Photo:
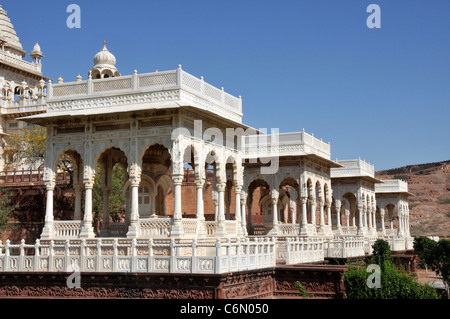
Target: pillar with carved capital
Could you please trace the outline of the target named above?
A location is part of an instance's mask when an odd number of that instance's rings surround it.
[[[197,180],[195,181],[197,193],[196,210],[196,216],[197,220],[202,221],[206,220],[205,219],[204,212],[203,190],[204,186],[204,181],[202,180]]]
[[[316,222],[316,209],[317,207],[316,198],[313,196],[310,197],[311,209],[311,224],[315,227],[313,227],[315,230]]]
[[[217,225],[216,234],[219,238],[226,235],[225,222],[225,194],[226,184],[224,183],[219,183],[217,184],[218,196],[218,208]]]
[[[54,211],[53,209],[54,193],[54,189],[55,185],[54,178],[52,178],[52,179],[45,182],[46,184],[46,188],[47,196],[46,203],[45,224],[41,235],[41,239],[49,239],[53,238],[54,232],[54,228],[53,224],[54,220],[54,214],[53,216]]]
[[[331,209],[331,201],[327,201],[326,203],[327,215],[327,225],[332,226]]]
[[[368,227],[368,221],[367,219],[368,209],[364,204],[363,209],[363,227],[367,229]]]
[[[196,211],[196,216],[198,223],[197,230],[197,234],[200,236],[206,235],[205,219],[204,212],[204,199],[203,201],[204,183],[205,183],[204,179],[198,179],[195,181],[196,185],[197,192]]]
[[[363,236],[366,234],[366,233],[363,221],[364,215],[364,206],[362,205],[358,205],[359,220],[358,223],[358,235]]]
[[[182,198],[181,188],[183,179],[183,175],[177,175],[172,177],[174,185],[174,208],[173,221],[171,231],[171,237],[180,237],[184,235],[182,223],[182,205],[181,196]]]
[[[320,209],[319,210],[320,215],[319,218],[320,222],[320,226],[322,229],[325,224],[324,221],[324,202],[322,198],[320,197],[318,202],[319,204]]]
[[[307,208],[308,198],[306,197],[301,197],[302,209],[301,228],[300,235],[308,235],[307,222]]]
[[[278,233],[278,228],[279,224],[278,217],[278,209],[279,193],[277,190],[273,189],[271,193],[272,206],[273,222],[273,227],[271,233],[273,235],[279,234]]]
[[[403,207],[399,206],[398,213],[398,235],[400,236],[404,236],[404,218]]]
[[[341,200],[337,199],[336,201],[335,199],[336,215],[336,228],[337,226],[336,234],[338,235],[342,233],[341,218]]]
[[[372,220],[373,230],[374,234],[377,234],[377,230],[376,217],[376,206],[373,206],[372,209]]]
[[[235,195],[235,219],[238,225],[241,221],[241,197],[242,187],[238,185],[235,185],[234,189]]]
[[[344,211],[346,212],[344,212],[346,220],[346,224],[347,230],[350,226],[350,220],[351,214],[350,210],[345,208],[345,205],[344,207]],[[355,212],[353,209],[353,221],[352,226],[356,226],[354,225],[355,223]]]
[[[131,199],[130,222],[127,234],[127,238],[136,238],[139,233],[138,225],[139,213],[139,202],[138,204],[139,196],[139,187],[141,180],[141,169],[136,163],[132,163],[130,167],[130,175],[129,173],[130,179]]]
[[[235,185],[234,189],[235,195],[235,219],[237,230],[237,234],[238,236],[242,235],[241,218],[241,195],[242,189],[240,185]]]
[[[218,192],[213,187],[212,192],[212,200],[214,208],[214,220],[217,221],[218,217]]]
[[[94,238],[95,236],[94,229],[92,223],[93,223],[92,208],[92,192],[94,184],[95,183],[91,180],[87,181],[85,181],[85,209],[80,236],[82,238]]]
[[[385,219],[384,221],[385,215],[385,210],[384,208],[380,208],[380,213],[381,227],[380,225],[381,229],[382,235],[385,235],[386,234],[385,227]]]
[[[291,212],[291,223],[294,224],[296,223],[296,219],[297,205],[297,201],[290,198],[289,205]]]
[[[241,225],[242,233],[245,237],[248,234],[246,220],[246,211],[247,193],[244,191],[242,191],[241,194],[240,202],[241,206]]]

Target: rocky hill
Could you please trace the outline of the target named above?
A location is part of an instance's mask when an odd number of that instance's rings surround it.
[[[409,201],[410,212],[411,236],[429,235],[450,238],[450,160],[446,161],[412,165],[376,172],[376,177],[382,179],[389,179],[393,178],[402,179],[408,182],[409,191],[415,195]]]

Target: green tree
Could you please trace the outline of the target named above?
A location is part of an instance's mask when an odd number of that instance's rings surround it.
[[[368,272],[368,267],[361,261],[350,264],[347,271],[344,274],[344,282],[347,299],[438,299],[437,290],[429,285],[420,285],[413,276],[398,269],[393,264],[391,256],[391,251],[389,245],[386,241],[379,238],[372,247],[374,252],[371,260],[374,264],[379,266],[380,286],[371,288],[368,284],[370,277],[378,274]]]
[[[111,178],[111,188],[109,202],[109,209],[111,218],[113,222],[119,222],[125,217],[125,207],[126,199],[123,193],[123,188],[126,181],[126,172],[120,164],[116,164],[113,168]],[[103,203],[104,199],[103,186],[104,172],[99,164],[97,167],[97,173],[94,184],[93,191],[93,209],[94,225],[98,222],[103,214]]]
[[[6,166],[9,169],[13,169],[18,167],[18,165],[23,164],[31,166],[37,163],[42,163],[45,157],[46,145],[46,128],[37,126],[32,128],[22,130],[9,136],[6,142],[6,146],[3,154]]]
[[[383,265],[387,262],[392,262],[392,256],[390,247],[388,242],[382,239],[377,239],[379,240],[376,240],[372,247],[373,248],[372,257],[372,262],[381,266]]]
[[[442,277],[447,292],[447,296],[450,297],[449,291],[450,281],[450,239],[442,239],[437,242],[429,238],[424,236],[419,237],[415,237],[414,242],[414,250],[418,255],[420,259],[427,267],[431,267],[432,270]]]
[[[10,224],[12,223],[10,222],[14,221],[13,213],[17,206],[12,204],[11,195],[11,194],[8,189],[1,187],[0,188],[0,233],[6,230],[10,229],[14,229],[14,226]]]

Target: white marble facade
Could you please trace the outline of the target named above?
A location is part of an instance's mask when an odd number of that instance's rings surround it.
[[[370,253],[370,245],[378,238],[388,239],[395,250],[411,248],[407,184],[402,181],[382,181],[374,178],[374,166],[360,160],[332,161],[330,145],[304,131],[287,133],[261,132],[242,123],[242,99],[231,95],[184,71],[180,65],[174,70],[141,74],[121,75],[116,66],[116,59],[107,49],[106,42],[94,59],[94,66],[84,81],[80,75],[72,82],[66,82],[61,78],[55,83],[40,74],[42,53],[37,44],[32,53],[33,63],[26,64],[16,42],[12,49],[0,52],[0,59],[14,60],[16,66],[2,70],[0,81],[2,92],[2,119],[18,119],[33,124],[47,127],[47,143],[44,178],[47,191],[45,225],[39,245],[65,245],[67,249],[89,245],[108,245],[117,250],[121,242],[135,252],[145,246],[148,254],[157,240],[175,256],[191,256],[189,271],[208,271],[217,272],[273,265],[278,258],[290,263],[319,261],[326,257],[348,257]],[[92,222],[92,191],[98,167],[106,171],[103,188],[105,198],[109,196],[112,166],[121,164],[127,175],[124,191],[127,201],[125,223],[112,223],[104,217],[102,232],[96,236]],[[73,186],[75,195],[74,219],[69,221],[54,220],[53,201],[58,161],[62,155],[70,156],[74,170]],[[195,172],[196,198],[196,218],[183,218],[182,184],[186,165],[190,165]],[[204,197],[207,170],[214,172],[213,199],[216,206],[214,221],[205,220]],[[258,205],[264,216],[263,225],[253,225],[252,211],[255,189],[263,189]],[[29,83],[11,79],[20,68],[28,70],[30,75]],[[165,204],[169,191],[173,196],[173,214],[167,215]],[[234,196],[234,217],[230,218],[227,207],[230,196]],[[259,250],[265,259],[251,263],[245,257],[256,256]],[[138,269],[139,262],[133,254],[128,269]],[[183,263],[177,259],[176,266],[166,266],[174,271],[182,271]],[[153,258],[145,269],[156,269]],[[108,207],[106,203],[103,213],[108,216]],[[19,102],[14,97],[14,92],[20,95]],[[0,11],[0,18],[7,15]],[[220,259],[206,259],[212,256]]]

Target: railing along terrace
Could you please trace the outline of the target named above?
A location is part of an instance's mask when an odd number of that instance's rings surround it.
[[[77,100],[81,99],[131,94],[137,94],[161,91],[174,90],[182,89],[182,90],[195,95],[225,109],[227,114],[231,112],[235,116],[232,118],[242,117],[242,100],[225,92],[223,88],[219,89],[205,82],[203,78],[197,78],[182,70],[180,65],[177,70],[169,71],[140,74],[136,72],[132,75],[115,77],[104,79],[89,79],[82,81],[52,84],[51,81],[48,86],[48,112],[83,109],[93,107],[111,106],[107,103],[99,103],[94,106],[88,106],[77,103]],[[66,105],[62,106],[57,102],[72,101]]]
[[[43,173],[44,173],[43,169],[39,168],[40,169],[32,169],[10,170],[5,170],[0,172],[0,183],[9,183],[13,184],[28,183],[39,183],[43,182]],[[63,173],[58,173],[56,178],[56,182],[66,182],[70,181],[70,176],[69,172],[61,172]]]
[[[222,273],[245,270],[266,268],[275,266],[275,239],[271,238],[233,239],[200,240],[150,239],[146,240],[138,239],[96,238],[98,239],[89,239],[44,241],[36,240],[34,245],[25,244],[23,239],[20,244],[13,245],[8,239],[4,245],[0,240],[0,272],[30,272],[34,271],[69,272],[76,270],[83,272],[157,272],[180,273]]]
[[[375,184],[375,192],[378,193],[395,193],[408,192],[408,183],[405,181],[398,179],[390,179],[388,180],[380,180],[384,183]]]
[[[303,155],[314,154],[330,160],[331,151],[330,144],[314,137],[314,136],[302,131],[303,132],[279,133],[269,134],[249,135],[243,136],[243,143],[244,157],[247,158],[281,156]]]
[[[25,99],[7,101],[9,100],[0,100],[0,106],[1,114],[6,114],[29,113],[44,113],[47,109],[47,105],[43,99],[38,99],[25,98]]]
[[[343,160],[335,161],[339,164],[343,166],[339,168],[331,168],[331,178],[345,177],[362,176],[367,176],[374,177],[375,171],[374,166],[360,159],[354,160]]]
[[[3,51],[0,55],[0,62],[5,63],[9,65],[13,65],[15,67],[19,66],[21,69],[25,69],[33,73],[40,73],[42,68],[42,65],[38,63],[31,63],[27,61],[25,61],[13,55],[6,53],[8,51]]]
[[[278,237],[277,244],[277,259],[281,260],[285,260],[286,264],[312,263],[317,262],[323,261],[324,257],[324,243],[323,239],[315,237],[297,237]]]
[[[336,236],[335,238],[325,241],[324,247],[324,251],[325,257],[332,258],[343,258],[364,256],[365,254],[364,247],[365,249],[365,241],[364,237],[360,236]]]

